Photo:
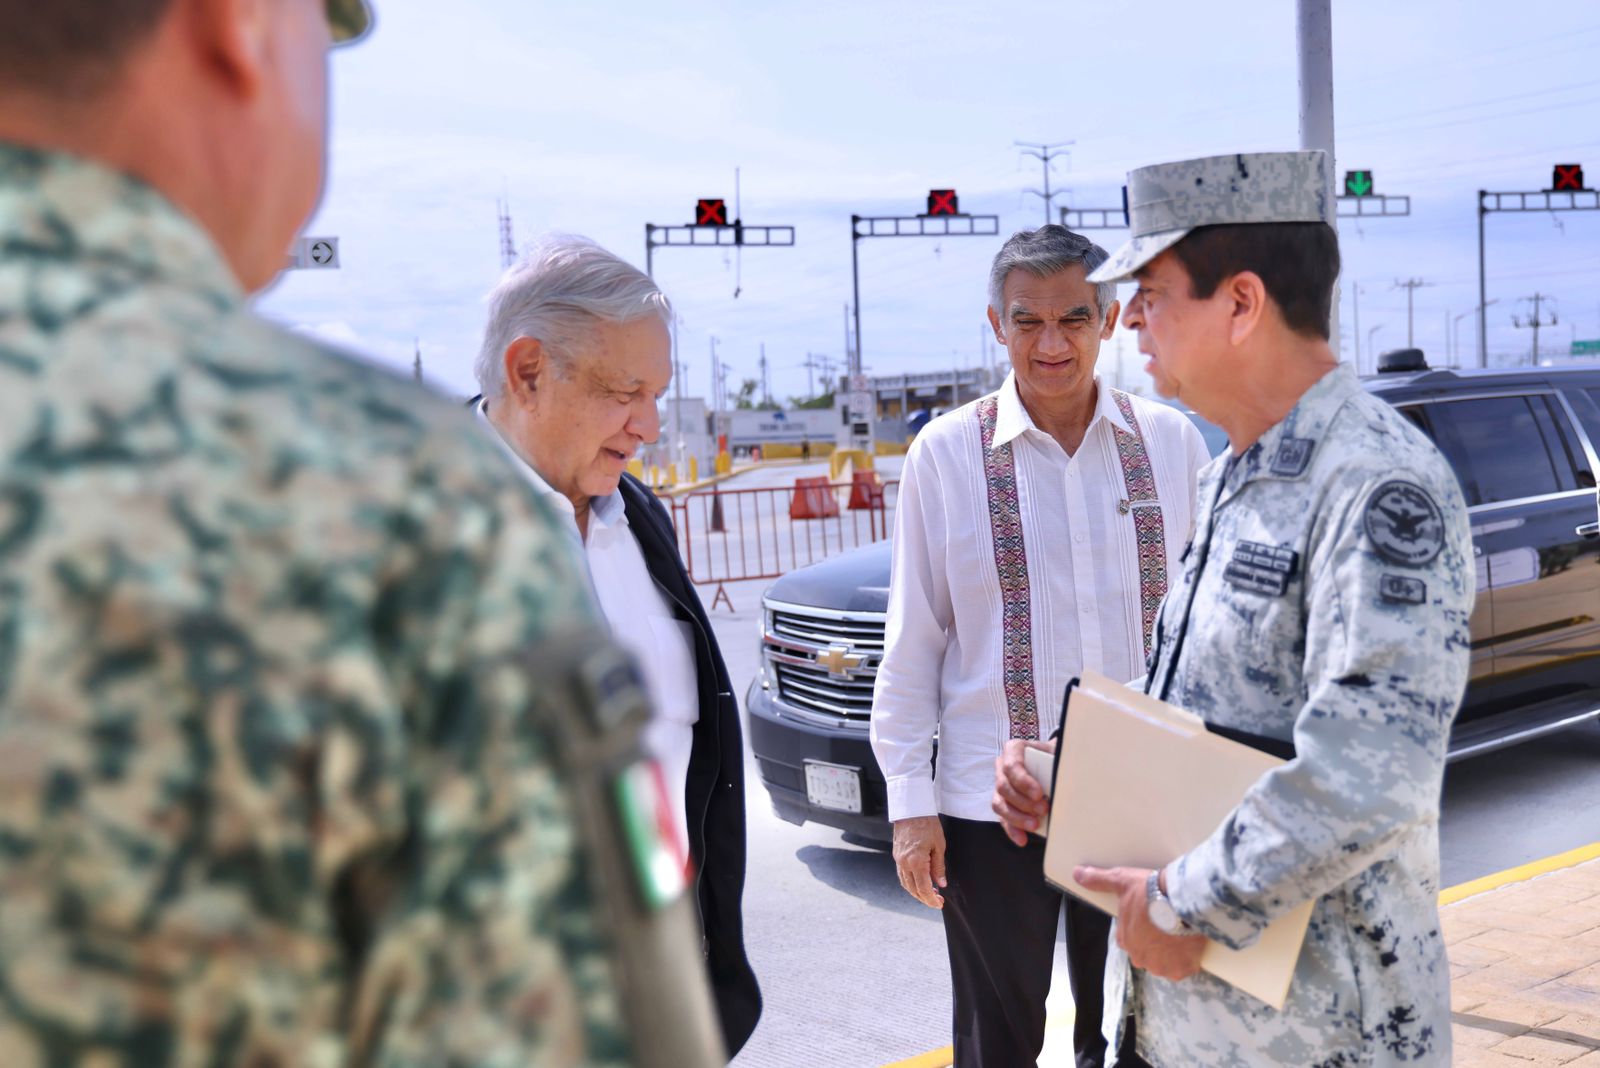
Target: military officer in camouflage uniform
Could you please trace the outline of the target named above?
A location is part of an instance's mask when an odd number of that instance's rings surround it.
[[[719,1054],[681,872],[655,835],[649,771],[638,763],[639,690],[629,662],[594,635],[598,616],[561,531],[514,470],[454,404],[256,319],[245,297],[274,276],[321,186],[327,45],[362,33],[370,16],[361,0],[49,0],[0,0],[0,436],[0,1066],[706,1065]]]
[[[1108,965],[1106,1027],[1113,1040],[1131,1018],[1140,1053],[1156,1066],[1350,1066],[1450,1064],[1448,965],[1437,912],[1439,802],[1448,735],[1466,686],[1473,569],[1466,507],[1451,469],[1431,443],[1391,407],[1367,393],[1328,346],[1329,306],[1339,261],[1323,153],[1298,152],[1224,156],[1142,168],[1129,175],[1130,240],[1092,279],[1139,282],[1123,322],[1137,331],[1157,387],[1227,430],[1232,448],[1201,473],[1198,530],[1159,617],[1147,691],[1200,715],[1213,730],[1289,760],[1257,782],[1210,838],[1159,871],[1079,869],[1083,884],[1120,895],[1117,940],[1130,963]],[[1207,938],[1235,948],[1251,945],[1268,922],[1308,900],[1316,902],[1286,1004],[1278,1012],[1197,968]],[[995,807],[1009,821],[1026,828],[1043,804],[1009,754],[1000,770]]]

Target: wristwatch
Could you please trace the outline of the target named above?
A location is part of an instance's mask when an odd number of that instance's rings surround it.
[[[1155,927],[1167,935],[1177,935],[1190,933],[1188,926],[1178,914],[1167,896],[1160,888],[1160,869],[1150,872],[1146,882],[1147,898],[1147,916]]]

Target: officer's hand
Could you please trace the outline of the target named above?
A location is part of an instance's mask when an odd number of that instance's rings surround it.
[[[1182,980],[1198,973],[1207,938],[1199,935],[1167,935],[1148,919],[1146,883],[1150,873],[1148,869],[1122,868],[1103,869],[1080,865],[1074,872],[1074,879],[1087,889],[1115,893],[1118,899],[1117,944],[1126,951],[1132,964],[1158,977],[1172,981]]]
[[[944,900],[935,888],[947,886],[945,875],[945,860],[946,842],[938,816],[908,818],[893,823],[893,852],[901,885],[910,895],[931,908],[942,909]]]
[[[990,803],[1009,839],[1018,846],[1026,846],[1028,832],[1036,830],[1049,811],[1049,802],[1041,785],[1025,767],[1024,752],[1030,748],[1054,754],[1056,741],[1038,742],[1012,739],[1006,742],[1001,755],[995,759],[996,787]]]

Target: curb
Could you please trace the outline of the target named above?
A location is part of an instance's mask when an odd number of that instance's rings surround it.
[[[1437,903],[1442,907],[1512,884],[1522,882],[1600,858],[1600,841],[1498,872],[1442,890]],[[949,1068],[953,1058],[953,1046],[947,1046],[885,1065],[881,1068]]]

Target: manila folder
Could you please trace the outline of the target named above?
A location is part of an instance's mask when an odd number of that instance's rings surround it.
[[[1071,878],[1076,866],[1160,868],[1205,841],[1235,808],[1250,786],[1283,760],[1208,731],[1197,716],[1087,671],[1071,695],[1062,735],[1043,870],[1048,881],[1114,915],[1117,899],[1111,893],[1088,891]],[[1279,1010],[1284,1003],[1314,902],[1308,901],[1272,922],[1253,945],[1240,951],[1210,941],[1200,963],[1207,971]]]

